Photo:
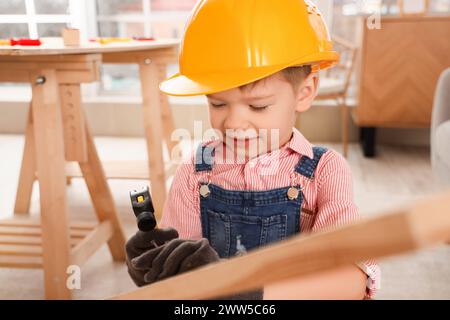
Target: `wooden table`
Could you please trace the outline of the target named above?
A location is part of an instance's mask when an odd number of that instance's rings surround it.
[[[176,57],[175,50],[178,44],[175,40],[133,43],[114,43],[106,45],[91,43],[77,47],[64,47],[60,38],[44,39],[41,47],[0,47],[0,82],[29,82],[32,86],[32,101],[25,134],[25,145],[18,187],[14,218],[0,222],[0,266],[29,268],[44,267],[45,293],[47,299],[62,299],[72,297],[66,285],[69,265],[81,265],[107,241],[114,260],[124,261],[124,235],[102,165],[96,151],[92,135],[81,105],[80,84],[99,80],[99,68],[102,61],[114,63],[139,63],[142,86],[144,119],[147,140],[150,177],[156,209],[161,210],[165,195],[165,175],[162,154],[162,135],[168,142],[173,125],[167,101],[159,94],[158,83],[164,76],[165,65]],[[69,223],[67,216],[66,181],[66,161],[77,162],[87,185],[99,223]],[[29,212],[32,185],[35,180],[39,181],[40,195],[40,220],[25,218],[21,214]]]

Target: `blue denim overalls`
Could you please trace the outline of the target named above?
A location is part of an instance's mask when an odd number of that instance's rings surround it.
[[[202,230],[202,236],[208,239],[211,245],[218,253],[221,258],[226,258],[238,254],[243,254],[252,249],[283,239],[300,232],[300,216],[303,198],[302,186],[296,183],[290,186],[264,191],[243,191],[227,190],[208,182],[199,182],[200,206]],[[322,147],[313,147],[313,159],[303,155],[295,167],[296,172],[310,179],[313,178],[315,170],[320,159],[327,149]],[[197,149],[195,167],[196,172],[211,171],[213,166],[214,148],[200,145]]]

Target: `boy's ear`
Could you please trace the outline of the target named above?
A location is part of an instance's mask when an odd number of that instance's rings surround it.
[[[302,83],[298,89],[296,95],[296,106],[295,108],[296,112],[302,112],[308,110],[312,104],[313,101],[316,97],[318,93],[319,77],[317,72],[313,72],[308,75]]]

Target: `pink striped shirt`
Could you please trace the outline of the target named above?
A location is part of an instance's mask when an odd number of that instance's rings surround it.
[[[284,187],[292,184],[293,175],[296,175],[297,180],[303,187],[304,199],[301,212],[300,227],[301,233],[314,232],[346,224],[360,218],[358,211],[353,199],[353,188],[351,171],[345,159],[338,153],[330,149],[323,155],[317,166],[315,173],[315,178],[311,180],[301,175],[294,173],[294,168],[302,155],[313,157],[312,145],[308,141],[298,130],[294,128],[291,140],[282,147],[279,153],[271,152],[259,156],[242,164],[232,164],[216,161],[211,172],[195,172],[194,156],[190,156],[191,162],[180,165],[176,172],[164,209],[160,225],[164,227],[170,226],[178,230],[180,238],[191,239],[202,239],[202,232],[200,214],[200,201],[198,187],[199,183],[210,179],[211,183],[232,190],[249,190],[260,191]],[[380,270],[375,261],[370,260],[357,264],[368,275],[367,286],[367,297],[372,298],[379,286]],[[275,174],[260,174],[272,161],[277,161],[278,166]],[[216,158],[221,156],[216,154]]]

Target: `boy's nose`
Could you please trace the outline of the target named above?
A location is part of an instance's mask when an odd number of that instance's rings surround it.
[[[233,107],[231,107],[224,122],[224,128],[227,130],[245,130],[249,129],[249,122],[247,117],[243,111],[239,108]]]

